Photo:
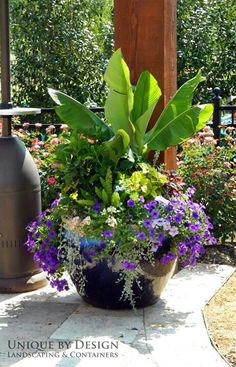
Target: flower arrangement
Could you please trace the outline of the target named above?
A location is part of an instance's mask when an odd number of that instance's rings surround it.
[[[223,242],[230,237],[234,237],[236,230],[235,215],[236,217],[236,176],[235,171],[236,159],[235,136],[235,127],[224,127],[224,134],[221,138],[218,144],[210,127],[205,127],[202,132],[198,133],[195,138],[193,138],[184,143],[183,147],[178,156],[179,160],[178,165],[178,171],[188,185],[193,185],[196,189],[194,196],[194,200],[205,205],[207,214],[211,217],[212,223],[214,227],[213,232],[215,237]]]
[[[84,271],[100,261],[114,257],[120,264],[120,276],[124,282],[122,296],[134,306],[133,285],[139,282],[139,277],[142,273],[141,261],[146,261],[153,265],[157,261],[164,265],[178,258],[182,266],[194,265],[204,249],[204,244],[214,244],[215,240],[210,233],[212,226],[201,204],[194,203],[191,199],[194,189],[189,189],[183,194],[176,179],[155,166],[159,152],[173,145],[181,143],[192,136],[203,127],[212,113],[212,105],[192,106],[191,102],[194,90],[203,79],[200,72],[191,80],[181,87],[170,101],[151,130],[147,131],[148,124],[161,92],[156,79],[148,72],[142,73],[136,86],[130,85],[129,70],[123,58],[121,51],[117,49],[109,62],[105,77],[110,89],[105,106],[105,122],[79,102],[59,91],[49,90],[50,95],[58,105],[56,111],[61,119],[70,126],[71,135],[55,149],[54,162],[58,168],[61,195],[32,223],[28,226],[28,239],[26,245],[34,254],[34,258],[48,274],[51,284],[59,290],[68,289],[67,280],[62,276],[66,270],[69,274],[80,271],[80,288],[82,292],[86,283]],[[150,150],[156,151],[154,162],[150,164],[147,159]]]
[[[121,265],[121,275],[125,281],[124,295],[130,298],[132,284],[142,272],[140,265],[141,261],[148,261],[153,264],[157,259],[163,264],[167,264],[178,257],[181,266],[195,265],[198,258],[204,251],[204,245],[211,245],[217,242],[210,232],[212,226],[201,204],[194,203],[190,197],[195,193],[193,188],[188,189],[185,194],[181,193],[169,197],[158,195],[152,201],[147,201],[143,195],[139,196],[139,191],[127,190],[126,184],[122,179],[116,187],[117,193],[122,191],[125,195],[125,200],[117,206],[112,205],[105,207],[98,201],[77,216],[63,218],[63,226],[60,222],[61,215],[66,212],[66,204],[62,201],[57,200],[52,203],[51,208],[41,214],[39,218],[28,227],[29,232],[27,244],[29,250],[34,250],[34,259],[38,261],[41,268],[47,272],[52,285],[60,291],[68,288],[68,282],[63,276],[64,270],[71,274],[75,271],[80,271],[83,275],[83,269],[95,262],[99,261],[110,256],[115,256]],[[81,293],[85,284],[81,281]],[[83,261],[77,261],[82,257]]]

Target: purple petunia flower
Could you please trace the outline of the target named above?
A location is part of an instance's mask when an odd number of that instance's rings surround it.
[[[110,238],[113,237],[113,233],[112,232],[108,230],[104,230],[102,233],[104,237]]]
[[[48,212],[47,214],[47,211],[44,211],[40,213],[39,218],[43,218],[43,217],[47,216]]]
[[[139,199],[140,202],[143,203],[145,202],[145,200],[143,196],[140,196]]]
[[[195,211],[193,211],[192,216],[193,218],[197,220],[198,218],[199,220],[199,216],[197,212]]]
[[[183,242],[179,242],[178,247],[178,252],[180,256],[184,256],[185,255],[187,251],[187,247]]]
[[[192,197],[194,194],[196,190],[194,187],[189,187],[186,192],[186,194],[190,197]]]
[[[156,200],[152,200],[149,204],[152,209],[156,209],[155,208],[157,204],[157,201]]]
[[[151,252],[156,252],[162,245],[162,243],[160,242],[156,242],[152,245]]]
[[[35,242],[32,238],[31,240],[27,240],[26,244],[27,248],[27,251],[31,251],[35,244]]]
[[[158,239],[161,243],[163,241],[165,237],[164,234],[165,233],[160,232],[158,235]]]
[[[104,250],[106,247],[106,246],[105,242],[100,242],[98,245],[98,249],[100,250]]]
[[[52,238],[56,237],[56,232],[54,231],[50,231],[48,235],[49,238]]]
[[[146,236],[145,232],[139,232],[137,235],[137,239],[142,241],[146,239]]]
[[[146,218],[147,219],[144,219],[143,223],[144,227],[149,228],[152,226],[152,221],[151,220]]]
[[[101,203],[99,200],[97,201],[92,205],[92,209],[97,212],[100,212],[101,210]]]
[[[51,228],[53,225],[53,221],[51,220],[47,220],[46,222],[46,226],[49,228]]]
[[[131,262],[127,259],[126,259],[122,261],[122,264],[125,269],[129,271],[133,270],[137,268],[137,264]]]
[[[169,204],[166,206],[166,210],[169,212],[173,210],[173,205]]]
[[[208,229],[213,229],[214,228],[211,222],[208,221],[207,223],[208,227]]]
[[[152,227],[149,231],[150,236],[155,236],[156,232],[157,231],[153,228]]]
[[[129,199],[128,201],[127,199],[127,206],[130,207],[134,207],[135,205],[135,201],[133,199]]]
[[[149,211],[150,211],[153,209],[151,208],[149,203],[145,203],[147,204],[144,204],[144,208]]]
[[[50,208],[53,209],[58,206],[58,205],[60,201],[60,199],[55,199],[51,204]]]
[[[197,241],[201,241],[201,235],[198,234],[194,236],[194,239]]]
[[[200,229],[200,225],[198,224],[191,224],[193,223],[189,224],[189,227],[190,231],[195,232],[199,230]]]
[[[180,223],[182,220],[183,216],[179,213],[177,213],[173,218],[174,222],[176,223]]]
[[[157,219],[160,215],[160,212],[158,210],[154,209],[155,210],[152,210],[151,214],[153,219]]]
[[[163,256],[160,260],[160,263],[164,264],[168,264],[170,261],[174,260],[177,256],[171,252],[168,252],[167,254]]]
[[[67,280],[65,279],[55,279],[51,281],[50,284],[52,287],[57,288],[58,291],[69,290],[69,286]]]

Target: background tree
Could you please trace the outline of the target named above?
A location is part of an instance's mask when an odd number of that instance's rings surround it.
[[[194,75],[199,68],[202,68],[207,80],[201,87],[199,96],[202,101],[211,100],[212,96],[211,89],[217,85],[222,89],[222,94],[225,98],[231,94],[236,94],[236,78],[235,71],[236,49],[236,39],[235,35],[236,23],[236,11],[235,0],[178,0],[178,83],[181,84]]]
[[[63,91],[88,104],[92,102],[103,105],[106,92],[102,77],[113,48],[113,0],[11,0],[11,50],[13,55],[12,72],[13,99],[15,103],[36,106],[50,106],[52,102],[47,95],[47,86]],[[236,44],[235,30],[236,26],[236,13],[235,0],[178,0],[178,26],[177,30],[178,40],[178,86],[182,85],[186,80],[194,76],[199,68],[203,68],[203,74],[207,77],[207,81],[198,88],[197,100],[203,102],[212,100],[212,88],[219,85],[223,96],[236,95],[236,78],[235,74]]]
[[[105,93],[105,89],[102,77],[107,62],[112,52],[113,42],[113,28],[111,20],[111,0],[33,0],[18,0],[11,2],[11,50],[13,55],[12,72],[13,99],[15,103],[38,106],[48,106],[52,104],[47,92],[47,86],[62,90],[83,102],[89,102],[102,103]]]

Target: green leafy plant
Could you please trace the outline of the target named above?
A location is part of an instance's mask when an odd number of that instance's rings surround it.
[[[114,146],[114,142],[119,140],[123,149],[129,145],[134,153],[139,156],[146,154],[150,150],[155,150],[159,151],[164,150],[170,146],[179,144],[191,137],[198,131],[202,129],[211,116],[213,109],[212,105],[203,105],[192,106],[193,93],[199,83],[204,80],[199,71],[195,77],[187,82],[178,90],[173,98],[169,102],[156,122],[151,130],[147,131],[148,124],[154,109],[161,95],[161,91],[155,78],[147,71],[143,72],[140,77],[136,86],[132,86],[130,82],[130,73],[127,65],[124,60],[120,49],[114,53],[109,62],[104,77],[109,86],[109,91],[105,106],[105,111],[106,123],[89,110],[79,102],[61,92],[49,88],[49,93],[55,102],[59,105],[56,110],[59,117],[73,127],[80,133],[90,138],[96,137],[106,142],[109,136],[112,140],[105,146],[110,152]],[[119,147],[116,153],[120,157],[123,153]]]
[[[207,0],[209,1],[197,0],[193,1],[189,0],[178,0],[177,5],[177,41],[178,85],[181,85],[190,78],[201,68],[206,76],[206,81],[199,89],[196,98],[200,101],[212,101],[212,88],[219,86],[222,91],[222,96],[225,98],[232,94],[235,95],[236,87],[235,62],[235,52],[231,51],[236,49],[235,26],[235,18],[236,14],[235,7],[235,0],[227,0],[227,7],[225,0]]]
[[[38,169],[41,184],[41,188],[42,210],[44,210],[50,206],[50,204],[61,191],[61,175],[59,167],[55,159],[55,152],[60,144],[65,144],[69,136],[68,126],[64,125],[59,133],[55,134],[55,126],[51,125],[46,131],[42,124],[36,124],[36,129],[32,130],[29,130],[29,123],[25,122],[22,129],[14,129],[14,134],[18,136],[24,143],[27,148],[30,152]]]
[[[216,146],[216,142],[213,138],[213,133],[209,127],[206,127],[203,132],[200,132],[195,138],[190,140],[184,144],[183,149],[179,154],[178,172],[183,178],[186,183],[193,185],[196,189],[194,196],[195,200],[204,205],[214,227],[214,235],[223,242],[227,239],[235,236],[236,228],[235,218],[236,216],[236,179],[235,168],[236,164],[235,129],[230,127],[225,129],[225,137],[220,140],[220,144]]]
[[[94,266],[103,261],[115,257],[120,265],[119,274],[124,285],[121,296],[129,300],[131,305],[135,305],[132,288],[135,282],[139,285],[139,277],[142,273],[141,261],[146,261],[152,266],[157,261],[165,266],[171,261],[173,266],[177,257],[181,257],[182,266],[195,264],[199,256],[204,250],[203,245],[216,243],[210,232],[212,226],[201,205],[191,202],[192,189],[186,190],[185,194],[181,194],[174,182],[174,177],[170,178],[159,168],[147,161],[147,154],[152,149],[160,151],[172,145],[183,142],[204,126],[212,111],[212,106],[191,106],[193,92],[203,79],[200,72],[191,80],[181,87],[170,101],[152,129],[147,131],[149,120],[161,94],[157,81],[148,71],[142,73],[136,86],[131,86],[129,69],[122,56],[121,50],[117,50],[111,58],[105,73],[105,79],[109,86],[109,91],[105,106],[105,121],[96,116],[81,103],[61,92],[49,89],[50,95],[57,104],[56,113],[72,128],[67,140],[55,150],[54,158],[59,167],[61,198],[53,202],[50,208],[41,214],[39,219],[28,227],[29,233],[27,245],[42,268],[47,271],[52,285],[60,290],[69,288],[66,280],[61,278],[63,269],[72,274],[80,271],[79,289],[87,282],[83,271]]]
[[[49,107],[53,104],[47,93],[47,87],[50,85],[64,90],[69,94],[85,103],[103,105],[106,93],[105,84],[100,76],[104,71],[108,60],[112,54],[113,42],[112,0],[68,0],[64,1],[58,0],[18,0],[16,1],[9,1],[11,21],[10,25],[12,62],[11,68],[12,76],[12,95],[14,103],[42,107]]]

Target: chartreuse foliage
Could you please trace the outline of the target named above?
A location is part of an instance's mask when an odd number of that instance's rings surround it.
[[[96,138],[102,141],[104,145],[104,154],[109,156],[111,160],[116,161],[130,148],[136,155],[141,156],[145,153],[150,150],[162,151],[171,146],[179,144],[190,138],[198,131],[202,129],[211,116],[213,109],[212,105],[202,105],[192,106],[193,93],[197,87],[204,79],[199,71],[195,77],[188,81],[180,88],[169,102],[156,122],[151,130],[147,131],[148,124],[154,109],[161,95],[161,91],[155,78],[150,72],[145,71],[141,74],[136,86],[132,86],[130,80],[130,72],[128,67],[124,60],[120,48],[112,56],[109,62],[104,78],[109,87],[109,93],[105,105],[105,115],[107,123],[102,120],[80,103],[60,92],[55,90],[49,89],[50,95],[59,106],[56,110],[59,116],[78,132],[90,138]]]
[[[163,185],[168,183],[167,176],[157,171],[155,167],[153,167],[149,164],[145,163],[139,163],[139,170],[133,172],[131,176],[127,178],[123,175],[121,176],[122,180],[122,184],[126,191],[130,193],[130,198],[137,201],[140,196],[151,197],[149,198],[154,198],[159,195],[161,195]]]

